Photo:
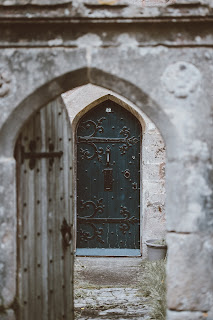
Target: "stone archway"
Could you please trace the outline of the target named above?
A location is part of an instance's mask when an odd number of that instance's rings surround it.
[[[135,104],[146,113],[159,128],[165,140],[167,148],[168,169],[167,176],[167,187],[169,191],[169,196],[167,200],[167,205],[168,229],[174,231],[176,222],[182,218],[175,215],[177,211],[183,212],[184,208],[181,202],[184,191],[178,183],[174,189],[173,185],[173,180],[168,179],[168,176],[175,176],[179,170],[179,163],[174,161],[175,152],[174,148],[181,149],[179,143],[181,139],[175,126],[170,118],[164,111],[163,107],[154,102],[143,90],[129,82],[114,75],[95,69],[90,69],[90,75],[89,79],[87,69],[81,69],[70,73],[64,74],[39,88],[25,98],[13,111],[5,123],[1,132],[1,181],[3,181],[2,190],[4,195],[2,204],[7,213],[8,221],[5,231],[10,236],[7,239],[7,244],[10,248],[5,257],[5,284],[3,294],[4,305],[8,308],[12,305],[16,294],[16,198],[15,193],[16,189],[15,180],[15,162],[13,158],[14,145],[21,128],[28,118],[37,110],[62,93],[70,89],[89,82],[105,87],[114,91],[127,98]],[[183,268],[185,255],[178,257],[172,253],[170,249],[177,241],[180,237],[183,243],[187,241],[186,237],[176,234],[172,234],[169,238],[168,272],[169,278],[168,284],[169,308],[173,309],[178,307],[177,303],[171,299],[184,290],[184,284],[178,282],[178,290],[176,286],[177,281],[172,278],[173,271],[177,265],[181,262]],[[187,303],[183,306],[183,310],[187,310]],[[193,288],[187,287],[189,293]],[[186,168],[182,167],[182,175]],[[199,241],[199,235],[195,240]],[[189,273],[188,278],[192,279]],[[175,199],[175,208],[173,201]]]
[[[158,103],[152,99],[141,89],[130,82],[96,68],[90,69],[89,78],[87,68],[83,68],[66,73],[46,83],[24,98],[20,104],[16,105],[2,127],[0,134],[0,152],[3,157],[11,157],[13,154],[15,143],[22,126],[32,114],[52,100],[53,100],[63,93],[74,88],[90,83],[110,90],[129,100],[146,114],[156,125],[162,134],[168,148],[169,156],[171,148],[171,158],[173,153],[172,151],[174,144],[178,143],[178,138],[179,138],[177,130],[168,116],[164,111],[163,107],[158,105]],[[16,129],[11,132],[11,128],[15,128]]]

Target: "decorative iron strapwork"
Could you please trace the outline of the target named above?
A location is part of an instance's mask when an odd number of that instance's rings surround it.
[[[93,214],[88,218],[92,218],[94,217],[98,214],[102,214],[104,211],[103,198],[101,198],[97,200],[95,204],[95,202],[91,200],[87,201],[81,200],[81,204],[80,208],[81,210],[86,209],[87,209],[87,210],[91,208],[91,211],[93,207]]]
[[[87,149],[80,148],[81,159],[85,159],[90,160],[94,159],[96,157],[99,162],[102,162],[102,156],[104,152],[104,149],[101,147],[98,148],[95,144],[95,143],[90,142],[86,142],[94,148],[94,153],[90,154],[92,153]]]
[[[91,160],[97,157],[98,161],[102,162],[102,156],[104,152],[103,148],[101,147],[97,147],[96,143],[122,143],[122,144],[119,148],[121,155],[125,155],[129,148],[130,148],[134,145],[139,142],[139,139],[134,136],[131,137],[130,129],[129,129],[125,126],[120,130],[120,134],[125,137],[117,138],[116,138],[94,137],[97,132],[104,133],[104,129],[102,125],[101,127],[102,121],[106,118],[102,118],[98,120],[97,119],[97,123],[91,120],[86,121],[81,125],[85,128],[90,128],[92,124],[94,126],[94,130],[91,135],[85,136],[79,136],[78,139],[77,144],[84,143],[89,145],[95,150],[92,152],[87,149],[80,148],[80,150],[81,158],[84,159]]]
[[[84,206],[80,208],[85,208],[89,209],[90,205],[94,206],[94,210],[95,209],[93,214],[89,216],[81,217],[78,214],[77,221],[78,225],[87,225],[91,227],[92,231],[90,232],[79,229],[79,233],[80,241],[87,241],[95,239],[99,242],[103,244],[105,242],[104,241],[101,236],[102,236],[104,232],[103,228],[95,226],[98,224],[99,225],[107,223],[110,224],[119,224],[119,228],[125,236],[126,232],[130,230],[131,225],[138,224],[139,224],[139,219],[134,216],[132,216],[125,206],[121,206],[120,214],[124,217],[122,218],[108,218],[96,217],[97,212],[98,213],[103,213],[104,209],[102,203],[103,199],[101,199],[97,201],[97,205],[92,201],[87,201],[85,203],[82,199],[82,204]]]
[[[131,133],[130,135],[130,129],[128,129],[125,125],[120,132],[120,134],[124,135],[125,139],[124,137],[124,143],[123,145],[119,147],[119,151],[120,150],[122,155],[124,155],[128,149],[134,145],[139,142],[139,138],[138,140],[137,138],[133,136],[134,137],[130,137]]]
[[[104,132],[104,129],[102,125],[103,120],[107,120],[105,119],[107,118],[103,117],[99,119],[98,118],[97,123],[92,120],[88,120],[84,122],[81,123],[80,127],[81,127],[86,130],[91,129],[89,128],[93,127],[93,132],[87,137],[94,137],[97,132],[102,133]]]
[[[36,142],[35,140],[31,140],[29,143],[29,152],[26,152],[24,146],[21,146],[21,162],[23,163],[25,159],[29,159],[29,167],[32,171],[35,168],[36,162],[38,159],[45,158],[49,159],[49,165],[52,166],[54,162],[54,158],[56,157],[60,158],[63,154],[63,152],[62,151],[56,152],[54,150],[54,146],[51,142],[49,145],[49,152],[36,152],[37,146]]]

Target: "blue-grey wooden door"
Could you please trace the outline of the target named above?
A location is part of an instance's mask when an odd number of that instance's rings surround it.
[[[141,142],[141,126],[139,121],[133,114],[121,106],[111,100],[107,100],[86,113],[81,119],[78,125],[77,132],[77,254],[81,255],[140,255],[140,164]]]

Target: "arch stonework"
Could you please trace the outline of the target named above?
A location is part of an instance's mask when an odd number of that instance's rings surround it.
[[[137,20],[130,6],[123,8],[122,15],[118,8],[108,9],[104,18],[101,10],[96,12],[92,4],[90,19],[80,21],[72,20],[72,12],[68,19],[59,7],[46,18],[42,6],[32,6],[28,9],[37,20],[28,20],[28,30],[18,23],[18,19],[25,23],[27,18],[21,12],[13,11],[12,7],[6,10],[0,6],[0,15],[2,34],[0,41],[0,68],[2,87],[0,101],[1,114],[0,123],[0,244],[0,310],[7,310],[0,316],[4,319],[14,319],[13,312],[16,290],[16,194],[14,148],[16,139],[23,125],[34,112],[64,92],[85,84],[90,83],[113,91],[130,101],[145,113],[155,124],[163,135],[167,150],[166,182],[167,194],[166,210],[167,220],[168,263],[167,268],[168,296],[167,300],[168,308],[167,320],[188,319],[206,319],[213,311],[213,285],[212,262],[213,253],[212,186],[212,108],[213,104],[212,89],[213,83],[211,67],[213,60],[212,46],[213,38],[211,23],[205,21],[205,15],[212,19],[211,11],[208,6],[194,7],[188,10],[184,19],[180,7],[151,10],[138,13]],[[73,1],[80,17],[88,18],[88,9],[82,10],[83,5]],[[53,20],[54,16],[57,21],[57,35]],[[34,34],[35,24],[41,32]],[[94,24],[98,16],[102,24]],[[163,15],[167,19],[167,23],[161,19]],[[92,22],[93,30],[87,27]],[[70,23],[74,32],[70,34]],[[37,24],[40,18],[43,25]],[[181,32],[186,36],[180,39]],[[134,23],[129,27],[130,20]]]
[[[159,131],[143,112],[132,103],[126,99],[115,93],[104,88],[89,84],[74,89],[62,94],[62,97],[68,113],[73,133],[73,150],[75,150],[74,158],[77,159],[76,150],[76,128],[81,117],[94,107],[107,100],[114,101],[132,113],[140,122],[142,130],[141,162],[141,190],[142,188],[140,199],[141,204],[140,209],[141,223],[140,227],[141,233],[141,251],[143,258],[147,257],[147,249],[145,241],[152,238],[161,238],[165,237],[165,178],[164,169],[166,153],[165,152],[165,145]],[[76,193],[76,185],[77,165],[75,160],[73,165],[75,178],[74,179],[74,193]],[[77,214],[75,201],[74,200],[75,220]],[[157,173],[153,178],[153,168]],[[77,228],[76,221],[75,223],[75,234]]]

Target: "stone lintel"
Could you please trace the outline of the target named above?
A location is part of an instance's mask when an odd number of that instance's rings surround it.
[[[81,23],[81,19],[85,18],[90,21],[97,20],[103,22],[109,22],[112,18],[117,19],[117,24],[120,18],[122,20],[131,23],[138,20],[151,20],[155,19],[159,20],[168,19],[174,21],[174,19],[182,20],[187,19],[202,19],[213,18],[213,13],[211,1],[185,1],[177,1],[171,0],[167,2],[164,0],[154,0],[150,1],[134,0],[83,0],[82,1],[76,0],[71,1],[67,0],[61,1],[57,0],[53,1],[48,0],[44,1],[40,0],[30,1],[13,0],[1,1],[0,8],[0,20],[11,19],[21,19],[27,21],[37,19],[52,20],[63,19],[64,22],[68,22],[70,19],[74,19]]]

